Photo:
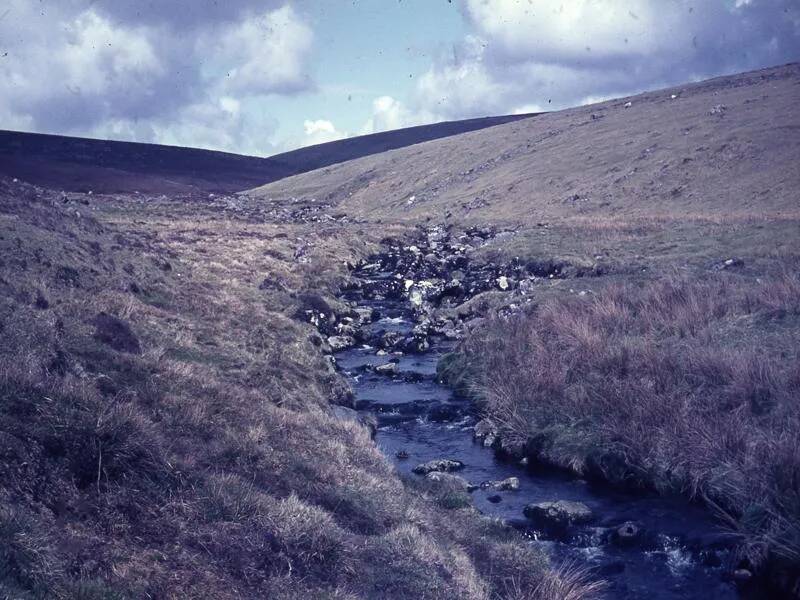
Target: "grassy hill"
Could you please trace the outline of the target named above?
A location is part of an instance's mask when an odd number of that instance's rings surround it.
[[[76,192],[115,193],[133,192],[148,193],[228,193],[245,189],[332,164],[426,141],[514,121],[529,115],[512,115],[439,123],[356,137],[300,149],[267,158],[260,158],[206,150],[138,143],[98,140],[0,130],[0,173],[42,186]]]

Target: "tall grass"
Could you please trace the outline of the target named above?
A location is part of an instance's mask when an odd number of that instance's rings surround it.
[[[466,341],[464,349],[475,392],[485,403],[486,413],[499,425],[505,438],[550,463],[628,485],[651,486],[665,493],[677,493],[701,499],[718,509],[748,540],[768,543],[772,553],[796,562],[800,556],[800,371],[797,340],[800,327],[800,280],[794,273],[754,282],[725,273],[701,280],[675,276],[643,284],[616,284],[592,296],[552,299],[524,314],[493,320]]]

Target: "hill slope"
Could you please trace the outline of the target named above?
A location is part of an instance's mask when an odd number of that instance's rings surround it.
[[[50,188],[81,192],[121,193],[138,191],[143,193],[218,192],[234,192],[332,164],[430,140],[510,122],[531,115],[512,115],[439,123],[356,137],[304,148],[267,158],[262,158],[198,149],[127,142],[109,141],[7,131],[0,131],[0,173]]]
[[[575,215],[610,216],[684,213],[743,213],[796,210],[800,151],[800,64],[791,65],[692,84],[549,114],[368,157],[285,179],[253,191],[255,197],[314,199],[334,202],[339,210],[369,218],[390,217],[408,221],[451,213],[453,221],[463,219],[528,222]]]

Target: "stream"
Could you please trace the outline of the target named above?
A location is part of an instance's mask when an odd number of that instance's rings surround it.
[[[356,410],[377,417],[376,443],[400,472],[414,478],[413,467],[430,460],[446,458],[463,462],[464,467],[455,473],[478,487],[470,492],[473,505],[485,515],[506,520],[558,562],[568,561],[587,568],[593,577],[608,581],[607,597],[625,599],[673,600],[678,599],[728,600],[742,597],[733,583],[723,577],[729,542],[707,511],[685,502],[647,494],[615,490],[560,473],[539,470],[499,459],[495,453],[474,439],[474,427],[479,419],[469,401],[458,397],[436,379],[437,361],[454,347],[455,342],[435,333],[429,336],[421,352],[398,352],[380,349],[376,340],[410,335],[420,319],[406,298],[364,293],[372,285],[398,277],[391,271],[366,270],[359,275],[365,285],[344,293],[343,298],[362,310],[367,309],[375,316],[362,326],[357,344],[335,353],[337,367],[349,380],[355,395]],[[590,524],[571,527],[566,534],[554,535],[536,529],[522,512],[527,504],[561,500],[577,501],[589,507],[595,516]],[[645,534],[634,544],[615,543],[609,534],[626,522],[633,522]],[[502,491],[479,484],[510,478],[519,478],[519,489]],[[397,365],[375,371],[375,367],[392,363]]]

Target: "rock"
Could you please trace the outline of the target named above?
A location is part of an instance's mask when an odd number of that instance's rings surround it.
[[[724,105],[720,104],[712,107],[709,112],[710,115],[715,115],[722,116],[727,111],[727,107]]]
[[[485,438],[488,434],[496,435],[497,431],[495,426],[492,422],[487,419],[481,419],[474,427],[474,437],[477,439],[481,439]]]
[[[360,307],[353,310],[360,324],[366,324],[371,322],[375,319],[375,309],[369,308]]]
[[[379,365],[375,367],[374,371],[379,374],[386,375],[394,375],[398,373],[398,366],[394,363],[386,363],[388,364]]]
[[[138,339],[132,331],[128,323],[114,316],[101,312],[93,319],[92,324],[97,328],[94,335],[95,339],[105,344],[118,351],[123,352],[137,354],[141,354],[141,347]]]
[[[400,450],[395,453],[396,458],[397,458],[401,460],[405,460],[409,458],[409,453],[404,450]]]
[[[358,328],[354,324],[350,323],[346,323],[342,322],[342,323],[337,324],[335,328],[337,335],[342,336],[350,337],[355,339],[358,334]]]
[[[427,475],[428,473],[435,472],[449,472],[459,470],[464,468],[464,464],[460,461],[452,459],[435,459],[421,464],[414,467],[413,472],[417,474]]]
[[[327,341],[331,348],[334,352],[343,350],[349,348],[353,347],[355,345],[355,341],[352,336],[342,335],[332,336],[328,337]]]
[[[379,340],[378,345],[386,349],[391,349],[398,345],[402,338],[399,332],[395,331],[388,331],[383,333]]]
[[[482,445],[487,448],[493,447],[498,440],[497,436],[493,433],[488,433],[482,440]]]
[[[425,475],[428,480],[439,483],[445,484],[449,486],[467,491],[470,485],[463,477],[449,473],[437,471],[432,471]]]
[[[502,491],[516,491],[519,489],[520,483],[519,479],[516,477],[511,477],[494,483],[493,486],[496,489]]]
[[[718,270],[726,270],[743,266],[744,265],[744,261],[738,258],[730,258],[714,265],[713,264],[713,269]]]
[[[501,290],[505,291],[509,289],[510,285],[508,278],[505,276],[501,276],[496,279],[496,282],[498,286]]]
[[[736,569],[731,576],[734,581],[738,583],[743,583],[747,582],[751,580],[753,576],[752,572],[746,569]]]
[[[546,528],[562,531],[572,525],[585,524],[591,521],[594,516],[590,508],[583,503],[572,501],[560,500],[553,502],[543,502],[527,505],[524,509],[524,514],[537,525]]]
[[[611,536],[612,542],[620,546],[631,546],[640,543],[644,537],[644,530],[636,522],[628,521],[613,530]]]
[[[498,503],[502,501],[502,496],[496,494],[487,497],[487,500],[492,503]]]

